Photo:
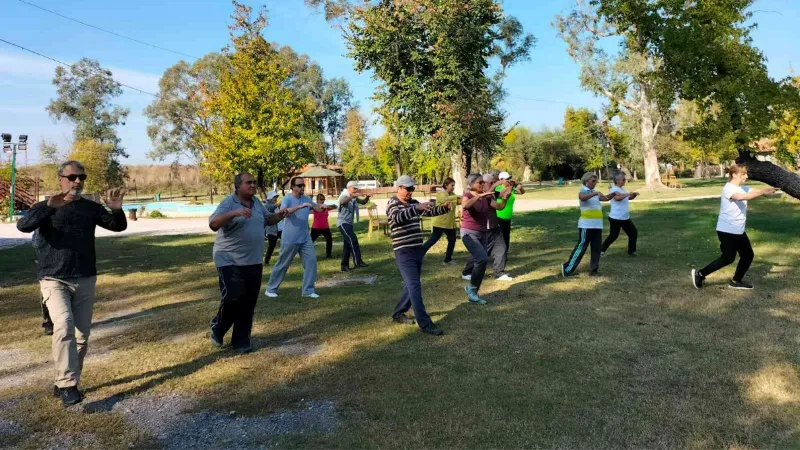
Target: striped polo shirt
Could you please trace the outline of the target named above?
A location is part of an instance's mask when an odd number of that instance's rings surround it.
[[[595,229],[603,229],[603,216],[601,202],[598,196],[594,196],[585,202],[579,199],[579,203],[581,214],[578,223],[578,228]],[[594,192],[585,186],[581,186],[580,193],[588,194]]]
[[[405,248],[423,246],[423,237],[420,222],[420,216],[436,216],[444,214],[448,212],[447,208],[443,206],[437,206],[427,211],[423,212],[418,211],[415,206],[420,202],[412,198],[407,204],[403,204],[396,196],[389,200],[386,213],[389,225],[392,242],[392,246],[394,251]]]

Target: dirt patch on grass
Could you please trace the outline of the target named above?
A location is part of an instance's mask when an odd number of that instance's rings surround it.
[[[313,401],[303,402],[299,408],[279,411],[266,416],[240,417],[233,411],[225,413],[208,411],[191,412],[196,402],[190,398],[173,394],[164,396],[146,395],[129,398],[113,397],[84,405],[82,410],[87,413],[111,411],[122,415],[129,421],[152,434],[160,445],[167,449],[214,448],[247,448],[264,442],[274,436],[294,433],[305,434],[333,433],[339,425],[339,419],[332,401]]]
[[[279,352],[285,356],[313,356],[323,351],[325,347],[324,344],[316,343],[314,336],[306,336],[304,337],[294,338],[281,342],[278,348]]]
[[[324,280],[316,284],[316,287],[321,288],[330,288],[352,286],[375,285],[378,279],[378,275],[366,275],[364,276],[332,277]]]

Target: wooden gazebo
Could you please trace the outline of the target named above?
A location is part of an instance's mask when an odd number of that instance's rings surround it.
[[[327,196],[337,196],[344,185],[344,177],[341,173],[319,166],[313,166],[297,176],[306,179],[306,194],[313,195],[321,193]]]

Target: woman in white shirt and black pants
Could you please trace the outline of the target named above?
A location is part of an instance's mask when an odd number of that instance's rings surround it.
[[[628,238],[628,254],[632,256],[636,256],[637,242],[638,233],[636,228],[630,218],[629,201],[634,199],[639,195],[638,192],[628,193],[623,187],[626,183],[626,177],[624,172],[618,171],[613,176],[615,185],[610,190],[607,196],[610,198],[611,209],[608,218],[610,226],[610,231],[608,236],[602,245],[601,256],[605,253],[611,244],[616,241],[620,233],[620,229],[624,230]]]
[[[733,165],[729,170],[729,182],[724,186],[721,197],[720,212],[716,229],[720,242],[721,256],[700,270],[693,269],[691,273],[693,285],[700,290],[706,277],[712,273],[732,263],[738,253],[740,258],[734,276],[729,282],[729,287],[737,289],[752,289],[753,286],[743,281],[745,275],[751,264],[754,257],[754,253],[745,229],[747,209],[747,201],[752,200],[761,196],[775,193],[777,189],[771,188],[755,191],[743,185],[747,178],[747,170],[745,166]]]

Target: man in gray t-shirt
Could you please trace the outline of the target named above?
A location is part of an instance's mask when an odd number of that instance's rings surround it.
[[[344,246],[341,263],[341,271],[346,272],[350,270],[349,261],[352,255],[354,267],[367,267],[368,265],[363,261],[357,236],[354,232],[354,223],[358,213],[359,204],[364,204],[368,203],[370,196],[368,195],[363,199],[358,198],[358,187],[356,181],[350,181],[339,197],[339,210],[337,218],[337,226],[342,234]]]
[[[262,257],[264,250],[264,227],[278,223],[282,219],[282,214],[269,214],[256,196],[256,179],[248,173],[239,173],[234,179],[235,192],[224,199],[209,218],[209,227],[217,233],[213,249],[213,260],[217,267],[221,296],[220,306],[217,314],[211,322],[211,341],[215,346],[222,347],[225,333],[233,326],[231,345],[239,352],[246,353],[252,350],[250,340],[254,310],[260,290],[262,275]]]
[[[268,297],[274,298],[278,296],[277,290],[284,279],[289,266],[295,255],[299,253],[304,268],[302,289],[301,293],[302,297],[319,298],[315,291],[314,285],[316,280],[317,266],[316,252],[309,234],[309,227],[308,220],[311,210],[320,211],[325,209],[324,205],[314,204],[311,199],[303,194],[305,186],[302,178],[296,177],[291,180],[291,193],[283,198],[280,209],[286,217],[282,234],[279,258],[272,270],[265,294]]]

